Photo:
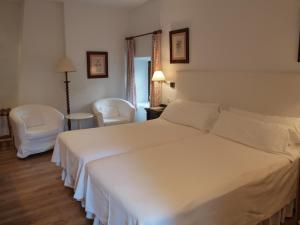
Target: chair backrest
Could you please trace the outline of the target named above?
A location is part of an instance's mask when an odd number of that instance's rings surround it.
[[[101,99],[97,101],[93,104],[93,110],[95,111],[99,111],[103,113],[103,118],[111,116],[107,114],[111,113],[114,115],[118,113],[118,114],[122,114],[123,110],[123,106],[129,107],[133,107],[131,103],[125,100],[117,98],[107,98],[105,99]],[[118,111],[117,113],[115,109],[119,110]],[[104,113],[102,112],[105,111]]]
[[[94,111],[99,112],[101,112],[104,119],[105,118],[118,117],[120,114],[118,104],[119,106],[119,99],[111,98],[106,98],[108,99],[103,99],[99,100],[94,103]]]
[[[26,127],[30,127],[44,124],[47,120],[47,119],[50,115],[57,114],[63,116],[59,111],[54,108],[50,106],[44,105],[35,104],[31,104],[29,105],[25,105],[19,106],[11,110],[10,114],[12,114],[22,119],[26,126]]]
[[[104,98],[106,99],[101,99],[96,101],[95,103],[94,101],[94,105],[97,107],[101,107],[101,105],[112,105],[127,104],[131,104],[127,101],[122,99],[116,98]]]

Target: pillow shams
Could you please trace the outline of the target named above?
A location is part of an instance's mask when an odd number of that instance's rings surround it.
[[[266,122],[273,123],[286,127],[289,131],[291,144],[292,143],[299,144],[300,142],[300,119],[298,118],[288,117],[274,116],[264,115],[247,111],[234,108],[230,108],[229,111],[242,116],[246,116],[252,118]]]
[[[212,133],[225,138],[256,148],[262,150],[272,152],[285,152],[286,147],[288,146],[289,138],[289,133],[287,129],[278,125],[261,121],[247,117],[235,114],[235,113],[223,111],[221,114],[212,131]]]
[[[181,100],[176,100],[168,105],[160,117],[168,121],[179,124],[192,127],[201,130],[210,130],[218,118],[219,114],[219,105],[212,103],[203,103],[191,101]]]

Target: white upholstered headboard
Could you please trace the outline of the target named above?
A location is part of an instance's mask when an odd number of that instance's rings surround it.
[[[203,72],[194,70],[192,71],[181,71],[177,72],[176,81],[176,98],[187,99],[209,102],[216,102],[226,107],[231,106],[247,110],[276,115],[295,116],[300,117],[300,72],[296,73],[290,72],[237,72]]]

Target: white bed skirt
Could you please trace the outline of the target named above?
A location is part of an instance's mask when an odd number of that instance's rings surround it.
[[[61,179],[64,183],[64,186],[71,188],[74,188],[74,184],[75,182],[70,174],[67,173],[65,169],[63,169],[61,175]]]
[[[275,214],[270,218],[258,224],[259,225],[280,225],[285,223],[286,218],[292,218],[293,216],[296,203],[296,200],[293,200],[292,202]]]
[[[293,200],[292,202],[275,214],[270,218],[265,220],[257,225],[281,225],[285,223],[286,218],[292,218],[294,214],[294,212],[296,200]],[[93,225],[105,225],[107,224],[102,224],[98,218],[94,218],[94,220]],[[92,217],[93,219],[93,215],[89,213],[87,213],[87,218],[91,219]]]

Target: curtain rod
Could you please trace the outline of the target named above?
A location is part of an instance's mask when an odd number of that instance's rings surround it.
[[[151,32],[139,35],[128,37],[124,38],[127,40],[130,40],[136,38],[148,35],[162,33],[162,30],[157,30],[152,32]]]

